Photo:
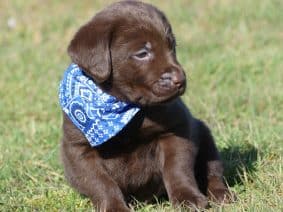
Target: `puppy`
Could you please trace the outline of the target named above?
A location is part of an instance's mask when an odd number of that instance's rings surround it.
[[[136,1],[123,1],[112,4],[97,14],[87,23],[80,28],[70,43],[68,51],[73,63],[61,84],[60,91],[60,100],[63,111],[63,136],[61,148],[61,154],[66,177],[70,184],[81,193],[89,197],[97,209],[103,211],[131,211],[126,204],[131,197],[144,201],[150,201],[155,196],[167,195],[169,199],[174,205],[183,204],[193,207],[205,208],[208,204],[207,197],[220,203],[224,201],[229,194],[228,190],[223,181],[223,167],[211,133],[205,124],[191,115],[188,109],[178,97],[184,93],[186,85],[185,72],[177,60],[175,46],[175,39],[170,25],[164,14],[152,5]],[[75,77],[79,82],[74,82]]]

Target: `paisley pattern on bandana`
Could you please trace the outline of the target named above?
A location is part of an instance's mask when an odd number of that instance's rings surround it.
[[[75,64],[71,64],[65,72],[59,88],[59,96],[60,104],[63,110],[78,129],[79,128],[87,139],[92,147],[99,145],[107,141],[111,138],[116,135],[124,128],[140,109],[135,105],[119,101],[114,97],[102,91],[94,82],[94,81],[83,73],[82,69]]]

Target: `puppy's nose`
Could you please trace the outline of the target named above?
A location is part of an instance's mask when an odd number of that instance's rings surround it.
[[[173,82],[177,88],[181,88],[184,84],[186,79],[185,80],[185,75],[182,73],[175,73],[177,74],[173,74],[172,80]]]
[[[163,82],[167,82],[178,88],[182,88],[180,87],[184,86],[186,78],[185,80],[185,75],[182,71],[178,71],[172,70],[170,72],[166,72],[162,74],[161,79]]]

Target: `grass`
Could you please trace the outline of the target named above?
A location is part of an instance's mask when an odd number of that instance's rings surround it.
[[[164,10],[172,24],[178,43],[178,58],[187,71],[189,82],[188,90],[183,98],[195,115],[205,120],[212,129],[226,167],[225,176],[233,191],[237,193],[239,199],[236,203],[224,206],[214,206],[208,211],[283,211],[283,84],[283,2],[279,0],[241,0],[237,1],[227,0],[182,0],[170,1],[155,0],[150,2]],[[58,104],[57,92],[58,84],[64,70],[70,61],[66,53],[66,47],[72,36],[79,26],[86,21],[99,9],[105,6],[110,1],[78,1],[72,0],[67,2],[52,0],[45,1],[27,0],[1,0],[0,5],[0,153],[0,211],[92,211],[91,205],[89,201],[72,190],[64,179],[62,167],[59,161],[58,147],[61,134],[61,113]],[[156,205],[137,204],[136,211],[173,211],[172,207],[167,201]]]

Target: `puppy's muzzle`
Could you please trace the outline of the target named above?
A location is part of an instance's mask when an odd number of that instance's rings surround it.
[[[164,72],[160,77],[158,81],[157,80],[154,86],[153,91],[157,96],[169,96],[177,94],[181,95],[184,91],[186,86],[186,80],[185,73],[182,71],[184,70],[171,70]]]

